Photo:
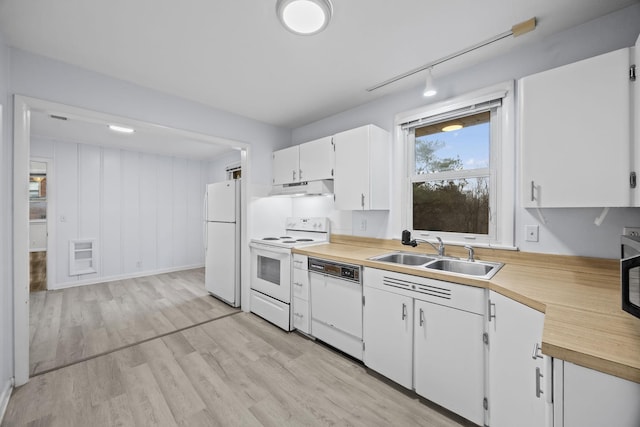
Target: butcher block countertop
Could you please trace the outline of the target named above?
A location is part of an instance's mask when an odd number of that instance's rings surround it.
[[[490,289],[539,311],[545,313],[542,349],[544,354],[632,381],[640,383],[640,320],[623,311],[621,307],[619,260],[541,254],[479,248],[475,249],[476,259],[501,262],[505,265],[492,279],[486,280],[460,276],[431,270],[369,260],[369,258],[394,251],[425,253],[434,254],[434,249],[424,243],[415,248],[404,246],[398,241],[338,235],[331,235],[331,243],[293,249],[294,253],[441,280]],[[446,245],[446,254],[466,259],[467,251],[460,246]]]

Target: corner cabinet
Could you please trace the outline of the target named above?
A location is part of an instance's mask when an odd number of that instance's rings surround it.
[[[390,205],[389,197],[390,161],[390,133],[374,125],[367,125],[335,134],[333,138],[335,149],[335,174],[334,178],[335,210],[388,210]]]
[[[626,48],[525,77],[518,81],[522,178],[521,185],[522,203],[525,208],[545,207],[608,207],[631,206],[633,193],[630,184],[632,168],[632,123],[631,108],[635,83],[630,80],[630,65],[633,49]]]
[[[490,427],[539,427],[552,425],[552,403],[551,360],[540,352],[544,319],[544,314],[492,291],[489,298],[488,329],[489,361],[489,395],[488,399],[489,423]]]
[[[272,181],[274,185],[288,184],[309,181],[314,181],[326,179],[333,179],[334,169],[334,151],[332,137],[330,136],[312,141],[273,152],[272,159]]]

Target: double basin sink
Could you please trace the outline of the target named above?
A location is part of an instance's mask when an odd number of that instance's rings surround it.
[[[428,269],[438,271],[484,279],[489,279],[494,276],[503,265],[502,263],[482,261],[471,261],[448,257],[433,256],[406,252],[394,252],[370,258],[369,259],[375,261],[384,262]]]

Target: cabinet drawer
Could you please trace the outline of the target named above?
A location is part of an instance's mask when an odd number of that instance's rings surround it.
[[[293,313],[293,322],[294,328],[299,330],[310,335],[311,331],[311,325],[309,311],[309,301],[294,297],[293,300],[293,305],[292,309]]]
[[[300,269],[307,270],[308,257],[306,255],[294,254],[293,255],[293,260],[292,264],[294,269]]]
[[[309,282],[308,271],[306,270],[293,269],[292,282],[292,290],[294,298],[300,298],[305,300],[309,300]]]

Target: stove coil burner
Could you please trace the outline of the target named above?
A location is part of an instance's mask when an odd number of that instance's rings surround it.
[[[300,238],[295,240],[297,241],[295,242],[312,242],[313,240],[314,239],[306,238]]]
[[[287,236],[282,236],[278,238],[285,240],[289,240],[293,239],[293,237]]]
[[[288,244],[292,244],[297,242],[293,240],[285,240],[283,241],[281,242],[283,243]]]
[[[277,237],[266,237],[262,238],[262,240],[267,241],[272,241],[279,240],[279,238]]]

